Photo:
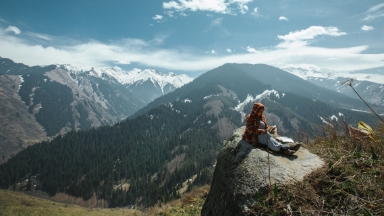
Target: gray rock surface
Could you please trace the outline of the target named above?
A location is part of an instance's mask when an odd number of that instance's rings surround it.
[[[251,210],[252,205],[257,201],[256,192],[265,193],[269,191],[268,162],[268,153],[266,149],[256,148],[241,139],[245,126],[234,131],[231,137],[225,142],[218,158],[214,173],[210,191],[202,209],[201,215],[218,215],[222,216],[245,215],[251,215],[256,213]],[[301,181],[307,175],[313,171],[323,166],[324,162],[316,155],[311,153],[306,149],[302,147],[293,156],[286,156],[281,153],[269,153],[270,174],[271,184],[275,183],[280,187],[283,185],[293,183],[296,181]]]

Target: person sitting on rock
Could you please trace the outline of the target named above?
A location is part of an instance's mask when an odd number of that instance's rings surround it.
[[[268,143],[268,148],[274,151],[281,151],[287,155],[291,155],[295,153],[300,147],[300,143],[290,143],[284,144],[280,142],[268,133],[275,134],[276,127],[272,127],[268,125],[263,113],[265,108],[263,104],[256,102],[254,104],[250,114],[249,113],[245,120],[246,126],[242,139],[246,141],[256,147],[260,146],[258,144],[267,145]]]

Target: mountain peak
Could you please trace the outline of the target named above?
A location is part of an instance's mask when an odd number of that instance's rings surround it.
[[[275,66],[285,71],[297,76],[305,80],[312,79],[330,79],[334,80],[338,78],[345,78],[346,80],[352,78],[362,81],[367,81],[375,83],[384,84],[384,76],[380,74],[370,74],[359,72],[341,71],[337,71],[331,70],[324,68],[320,68],[314,65],[304,64],[299,65],[295,65]]]
[[[113,67],[93,67],[89,68],[83,67],[77,67],[70,65],[67,64],[63,65],[57,65],[57,67],[61,68],[71,73],[79,74],[80,73],[88,73],[88,75],[97,77],[103,79],[108,80],[106,79],[115,80],[124,85],[130,86],[130,85],[143,83],[147,81],[151,81],[155,86],[159,86],[162,92],[164,92],[163,88],[167,85],[171,85],[175,88],[178,88],[192,81],[192,78],[185,74],[181,74],[177,75],[172,72],[166,74],[153,69],[141,69],[135,68],[129,71],[126,71],[117,66]]]
[[[309,78],[314,78],[314,77],[318,78],[322,78],[333,79],[337,77],[338,73],[334,71],[329,70],[320,68],[316,66],[312,65],[300,65],[299,67],[297,66],[287,66],[279,68],[299,77],[305,80],[307,80]]]

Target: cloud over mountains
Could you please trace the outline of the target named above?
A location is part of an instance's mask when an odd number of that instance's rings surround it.
[[[10,30],[0,29],[0,55],[21,62],[31,65],[64,64],[69,64],[81,66],[110,66],[114,64],[122,65],[136,63],[149,67],[160,68],[190,72],[206,71],[226,63],[262,63],[274,65],[293,64],[312,64],[321,67],[336,70],[357,70],[384,66],[384,54],[365,54],[366,46],[360,46],[340,48],[330,48],[311,46],[309,41],[319,36],[326,36],[339,37],[348,34],[335,27],[312,26],[306,29],[300,30],[276,36],[283,41],[274,47],[257,50],[249,45],[243,52],[232,53],[231,49],[224,48],[219,55],[216,49],[209,53],[217,55],[204,55],[183,49],[171,48],[161,48],[161,44],[168,38],[160,37],[148,41],[137,39],[127,39],[105,43],[93,40],[69,45],[61,45],[49,44],[44,46],[20,33],[17,35],[7,34]]]
[[[75,17],[63,15],[61,24],[54,20],[48,22],[45,16],[37,16],[44,13],[32,12],[28,15],[29,7],[14,6],[11,14],[0,16],[0,56],[30,65],[67,64],[84,67],[112,67],[116,65],[125,68],[141,67],[172,71],[178,73],[200,73],[227,63],[263,63],[273,65],[301,65],[306,64],[338,71],[349,71],[378,68],[375,72],[380,73],[380,67],[384,67],[384,47],[381,42],[382,36],[381,26],[384,19],[379,19],[384,13],[384,3],[375,3],[365,4],[354,1],[363,7],[348,3],[335,3],[331,1],[297,5],[281,0],[275,3],[250,0],[168,0],[157,2],[152,2],[150,7],[142,8],[147,4],[140,1],[127,1],[113,6],[107,3],[102,7],[98,4],[93,5],[85,4],[84,7],[95,7],[86,14],[82,13]],[[106,12],[105,7],[118,8],[122,8],[123,13]],[[66,2],[62,5],[72,7],[74,3]],[[329,20],[338,20],[333,25],[329,24]],[[18,20],[22,13],[26,20]],[[9,8],[15,4],[8,3]]]

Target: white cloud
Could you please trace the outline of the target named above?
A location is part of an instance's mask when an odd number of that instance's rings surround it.
[[[279,20],[289,21],[286,17],[282,16],[281,17],[280,15]]]
[[[371,13],[376,11],[382,8],[384,8],[384,3],[382,3],[377,5],[376,5],[368,9],[366,13]]]
[[[259,52],[255,49],[249,46],[248,45],[246,49],[247,51],[247,52],[251,53],[255,53]]]
[[[254,0],[172,0],[168,2],[163,2],[163,8],[167,10],[173,10],[181,12],[188,11],[209,11],[224,14],[235,14],[233,11],[233,5],[237,6],[240,12],[241,13],[245,13],[249,10],[247,4]]]
[[[364,25],[360,28],[364,31],[370,31],[374,29],[374,28],[375,27],[371,26]]]
[[[221,26],[223,19],[224,18],[218,18],[213,20],[212,19],[211,26]]]
[[[335,27],[312,26],[308,28],[303,30],[292,32],[291,32],[287,35],[279,36],[277,37],[286,41],[289,40],[289,41],[304,40],[312,39],[320,35],[339,36],[346,35],[346,33],[344,32],[340,32],[338,28],[336,27]]]
[[[3,19],[0,19],[0,22],[7,22]]]
[[[228,48],[225,50],[229,53],[233,52],[232,51],[232,50]]]
[[[220,13],[226,13],[227,11],[227,7],[224,0],[211,0],[207,1],[201,0],[192,0],[188,1],[184,0],[177,0],[180,2],[173,1],[167,2],[163,2],[163,8],[166,9],[171,10],[173,9],[179,11],[189,10],[194,11],[200,11],[198,10],[205,11],[210,11]]]
[[[381,17],[384,17],[384,13],[377,13],[372,15],[370,14],[368,15],[362,20],[367,21],[372,21]]]
[[[152,19],[159,23],[163,23],[167,20],[164,16],[160,15],[154,15],[156,16],[152,17]]]
[[[32,37],[45,40],[48,41],[53,41],[54,39],[55,38],[49,35],[42,34],[30,32],[26,32],[25,34]]]
[[[211,54],[217,54],[215,50],[211,50]]]
[[[12,32],[17,35],[21,33],[21,30],[18,28],[14,26],[8,26],[6,30],[5,28],[5,32]]]
[[[151,17],[155,20],[162,20],[163,18],[164,17],[160,15],[156,15],[153,17]]]
[[[240,11],[240,13],[245,14],[249,9],[247,5],[245,4],[247,4],[253,1],[254,0],[232,0],[229,2],[236,3],[237,3]]]
[[[174,11],[165,11],[164,13],[168,15],[170,17],[176,17],[173,15]]]
[[[384,3],[380,3],[382,4],[378,4],[370,8],[365,12],[366,16],[363,20],[364,21],[372,21],[381,17],[384,17],[384,10],[381,9],[384,8]]]
[[[252,13],[252,15],[257,16],[255,17],[259,17],[262,15],[260,15],[258,7],[255,7]]]
[[[240,11],[243,15],[244,14],[248,11],[248,6],[246,5],[242,5],[238,6],[240,7]]]
[[[189,72],[204,72],[222,65],[226,63],[246,63],[255,64],[260,63],[278,66],[283,66],[289,64],[308,64],[315,65],[320,68],[325,68],[338,71],[351,71],[375,68],[384,67],[384,53],[367,53],[368,46],[364,45],[351,47],[335,48],[328,48],[311,46],[307,44],[301,46],[295,47],[288,46],[284,47],[271,47],[267,49],[259,50],[249,47],[249,51],[253,49],[257,52],[245,52],[241,53],[237,52],[230,55],[221,55],[212,50],[207,53],[216,55],[203,55],[195,51],[173,47],[166,49],[158,45],[162,44],[167,37],[165,36],[159,36],[152,40],[148,41],[137,39],[126,39],[107,43],[91,40],[83,42],[72,43],[65,45],[59,45],[52,43],[43,46],[33,40],[29,37],[21,35],[17,36],[8,33],[0,27],[0,56],[29,65],[69,64],[82,67],[101,66],[112,67],[116,65],[136,63],[142,65],[147,68],[160,68],[164,70],[182,71]],[[279,37],[284,41],[290,39],[298,39],[304,42],[307,38],[312,38],[318,35],[325,35],[325,33],[309,34],[309,33],[299,36],[293,34],[302,33],[309,29],[298,31]],[[333,33],[328,32],[328,34],[339,35],[344,35],[339,31],[333,31]],[[384,83],[384,79],[380,82]]]
[[[278,38],[283,40],[285,41],[276,46],[281,48],[292,47],[296,47],[305,46],[308,44],[307,40],[313,39],[318,36],[321,35],[327,35],[335,37],[339,36],[346,35],[346,33],[341,31],[336,27],[335,27],[312,26],[308,28],[303,30],[292,32],[286,35],[278,35]]]

